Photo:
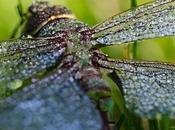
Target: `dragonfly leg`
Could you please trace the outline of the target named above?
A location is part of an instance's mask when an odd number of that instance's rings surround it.
[[[84,67],[80,69],[76,75],[76,77],[74,78],[78,79],[79,83],[82,84],[83,88],[84,91],[89,92],[87,91],[92,91],[109,92],[109,88],[107,84],[102,78],[102,76],[99,70],[100,69],[97,69],[92,66],[86,66],[88,67]]]
[[[121,79],[119,78],[115,71],[114,71],[110,73],[108,73],[108,75],[118,87],[122,95],[124,96],[124,91],[123,91]]]

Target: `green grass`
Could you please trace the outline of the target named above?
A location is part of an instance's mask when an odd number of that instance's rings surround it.
[[[125,0],[83,0],[54,0],[54,3],[61,4],[69,7],[74,12],[78,19],[92,26],[98,23],[115,14],[130,8],[136,7],[136,3],[141,4],[149,0]],[[108,47],[102,49],[104,53],[107,53],[110,57],[117,58],[133,58],[139,60],[162,61],[170,62],[175,64],[175,43],[173,38],[156,38],[158,39],[146,40],[141,42],[139,41],[131,46],[127,47],[130,49],[125,49],[124,45],[120,46],[116,46]],[[171,120],[164,116],[162,119],[153,120],[149,120],[144,118],[140,118],[129,112],[127,110],[124,106],[123,98],[121,96],[119,91],[113,82],[109,78],[106,80],[110,80],[111,88],[112,90],[111,95],[113,100],[107,101],[103,107],[105,109],[109,111],[110,118],[116,122],[116,127],[125,130],[169,130],[171,127],[171,130],[175,130],[175,125],[174,120]],[[18,1],[16,0],[0,0],[0,18],[1,16],[0,25],[0,40],[10,39],[9,38],[13,30],[19,21],[19,17],[17,13],[17,8],[16,8]],[[23,5],[25,12],[28,6],[33,0],[22,0]],[[125,56],[128,52],[130,56]]]

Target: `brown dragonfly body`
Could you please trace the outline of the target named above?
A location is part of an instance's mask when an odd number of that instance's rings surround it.
[[[78,70],[75,69],[74,77],[81,82],[85,89],[91,88],[95,88],[99,86],[106,88],[106,84],[102,79],[100,71],[98,66],[94,66],[93,61],[95,58],[96,49],[94,47],[93,49],[93,44],[96,44],[92,37],[93,31],[93,29],[92,29],[82,22],[81,22],[74,18],[73,13],[72,15],[71,11],[64,7],[49,7],[44,5],[48,3],[45,3],[41,4],[41,2],[39,5],[31,6],[30,10],[31,10],[32,13],[35,8],[42,8],[47,12],[44,13],[48,15],[44,16],[43,13],[44,11],[38,11],[35,13],[29,18],[25,32],[26,34],[28,33],[33,35],[33,38],[42,39],[46,39],[61,48],[66,48],[66,50],[62,57],[61,62],[63,68],[67,68],[68,69],[73,68],[73,65],[78,66]],[[39,22],[37,23],[33,22],[35,21]],[[45,6],[46,9],[44,9]],[[42,7],[37,7],[40,6]]]

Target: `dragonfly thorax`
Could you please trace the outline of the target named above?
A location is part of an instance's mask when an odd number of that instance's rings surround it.
[[[91,37],[92,32],[90,28],[85,24],[84,23],[72,18],[60,18],[49,22],[38,31],[35,36],[37,37],[49,38],[53,39],[57,39],[58,44],[64,44],[67,48],[67,53],[70,54],[75,54],[76,58],[83,64],[89,64],[90,60],[90,56],[89,50],[92,46],[91,42],[92,42]]]

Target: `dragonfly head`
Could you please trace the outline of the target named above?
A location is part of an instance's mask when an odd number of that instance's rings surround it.
[[[50,21],[55,19],[70,17],[74,17],[71,11],[65,7],[63,6],[50,6],[48,2],[44,2],[40,1],[41,2],[36,2],[29,7],[28,11],[29,13],[27,21],[24,29],[24,33],[27,34],[33,35],[33,34],[37,32],[38,29],[39,31],[39,29]]]

